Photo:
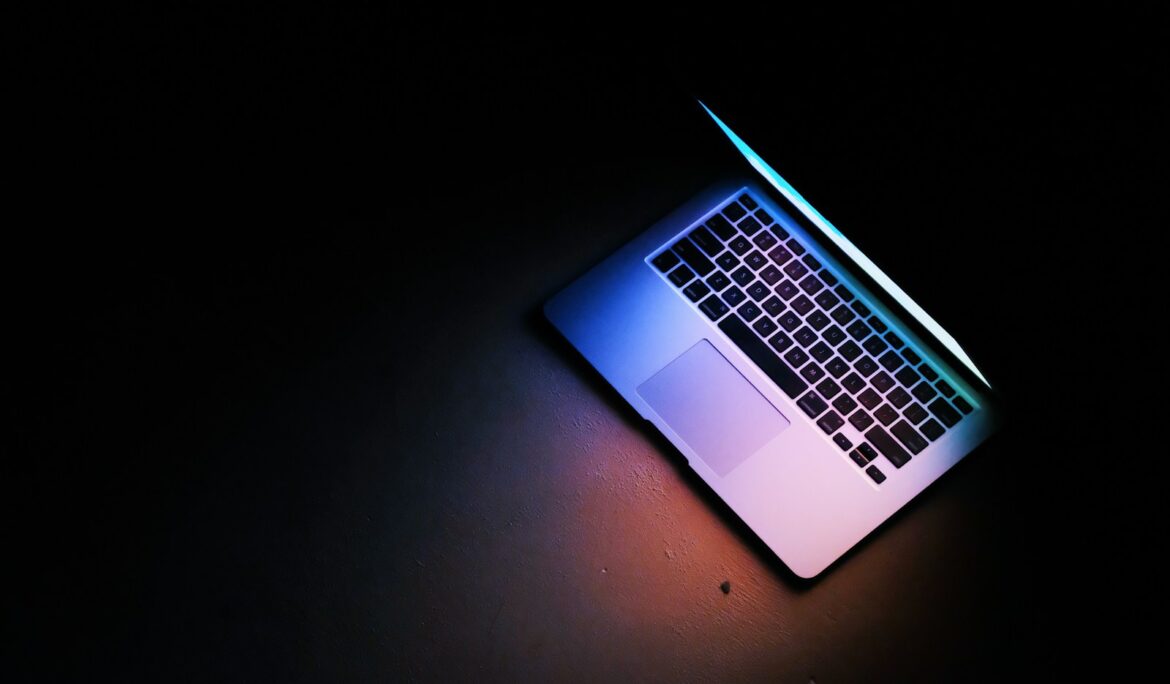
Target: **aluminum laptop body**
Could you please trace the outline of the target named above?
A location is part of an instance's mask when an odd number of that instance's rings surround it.
[[[819,574],[987,438],[997,423],[991,387],[955,340],[708,109],[713,119],[757,173],[720,180],[672,212],[545,303],[546,316],[620,394],[683,454],[689,465],[796,575],[808,578]]]

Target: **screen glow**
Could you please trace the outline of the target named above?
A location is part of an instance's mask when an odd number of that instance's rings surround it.
[[[990,384],[955,339],[859,249],[802,197],[799,192],[757,154],[701,101],[699,103],[754,168],[809,219],[826,237],[832,241],[894,298],[986,385]]]

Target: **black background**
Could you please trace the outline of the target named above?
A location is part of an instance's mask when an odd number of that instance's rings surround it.
[[[843,27],[839,17],[737,12],[646,18],[549,17],[288,10],[60,18],[27,60],[13,137],[18,172],[9,190],[23,209],[5,231],[14,449],[6,457],[8,566],[17,573],[5,618],[4,660],[45,680],[98,673],[149,679],[394,679],[414,664],[365,658],[370,630],[404,638],[408,628],[360,608],[374,598],[356,560],[417,545],[429,490],[449,466],[413,456],[410,420],[438,420],[457,386],[421,391],[418,386],[455,348],[471,355],[488,325],[467,301],[552,257],[565,266],[529,296],[531,308],[706,183],[704,171],[727,153],[689,99],[701,95],[964,342],[1004,394],[1012,419],[999,439],[1015,458],[991,467],[997,552],[969,575],[990,596],[985,672],[1031,674],[1094,666],[1122,672],[1149,643],[1128,626],[1156,609],[1146,554],[1163,545],[1151,475],[1161,454],[1160,403],[1112,383],[1153,384],[1164,344],[1141,326],[1163,312],[1159,274],[1145,266],[1165,214],[1151,209],[1163,158],[1153,143],[1161,121],[1151,107],[1165,84],[1165,64],[1141,17],[1006,29],[997,17],[881,15]],[[338,446],[390,405],[399,417],[380,438],[397,449],[391,461]],[[633,216],[624,235],[567,234],[545,216]],[[367,503],[397,505],[400,522],[351,532]],[[333,473],[365,470],[391,488],[338,487]]]

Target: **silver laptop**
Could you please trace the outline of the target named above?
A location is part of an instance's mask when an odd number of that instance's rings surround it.
[[[696,471],[797,576],[815,577],[987,438],[997,423],[989,384],[958,342],[704,105],[704,109],[757,173],[716,183],[663,219],[548,301],[545,315],[628,402],[670,440]]]

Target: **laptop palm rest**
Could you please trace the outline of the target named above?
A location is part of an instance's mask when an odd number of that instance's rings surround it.
[[[787,428],[791,423],[719,352],[704,338],[638,387],[637,392],[650,406],[699,456],[717,475],[724,476]]]

